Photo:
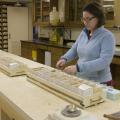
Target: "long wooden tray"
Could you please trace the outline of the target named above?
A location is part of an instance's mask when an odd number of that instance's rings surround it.
[[[50,69],[52,70],[43,67],[35,70],[32,70],[28,71],[27,76],[28,80],[33,83],[36,84],[41,87],[65,99],[66,96],[66,98],[68,98],[73,101],[77,102],[77,106],[79,102],[79,104],[80,108],[85,108],[94,105],[96,105],[104,101],[103,97],[102,96],[102,87],[98,86],[94,83],[88,82],[90,81],[83,80],[78,78],[64,73],[55,69]],[[78,88],[81,84],[85,84],[93,87],[93,94],[90,96],[84,96],[81,92],[79,88]]]
[[[7,57],[0,57],[0,69],[1,71],[9,76],[14,76],[26,74],[27,66],[24,64],[11,58]]]

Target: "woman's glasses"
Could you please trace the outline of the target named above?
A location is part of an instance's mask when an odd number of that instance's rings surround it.
[[[95,16],[90,16],[92,17],[85,17],[87,18],[82,17],[81,20],[82,22],[87,21],[85,22],[90,22],[91,20],[95,18]]]

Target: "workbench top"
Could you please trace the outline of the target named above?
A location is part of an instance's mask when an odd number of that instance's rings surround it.
[[[9,77],[4,74],[1,71],[0,73],[0,103],[3,104],[5,100],[6,101],[5,103],[9,104],[16,112],[25,118],[25,120],[45,120],[48,115],[58,110],[62,110],[65,106],[69,104],[68,102],[58,97],[31,83],[27,81],[27,77],[25,75],[21,76],[13,77]],[[84,118],[83,120],[107,120],[107,119],[103,117],[103,114],[108,114],[116,112],[120,110],[120,100],[118,101],[108,101],[108,100],[104,102],[95,106],[90,107],[83,110],[82,111],[83,114],[87,114],[88,117]],[[45,65],[40,64],[24,58],[1,51],[0,50],[0,55],[4,56],[11,57],[22,62],[26,64],[31,68],[33,68],[33,69]],[[96,118],[92,118],[94,115],[95,117]],[[50,67],[47,68],[50,69]],[[91,119],[90,119],[90,115],[91,117]]]

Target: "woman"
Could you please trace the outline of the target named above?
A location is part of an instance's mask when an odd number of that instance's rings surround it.
[[[76,58],[78,58],[76,65],[72,65],[67,67],[65,67],[63,71],[70,74],[77,74],[77,76],[100,83],[111,84],[112,80],[112,76],[110,70],[110,64],[112,60],[115,50],[115,39],[113,35],[109,30],[105,29],[103,25],[104,25],[105,20],[102,6],[99,4],[95,2],[92,2],[88,4],[83,8],[83,15],[82,20],[85,26],[85,27],[82,31],[74,44],[70,50],[63,56],[61,58],[57,63],[56,66],[57,68],[62,69],[66,63]]]

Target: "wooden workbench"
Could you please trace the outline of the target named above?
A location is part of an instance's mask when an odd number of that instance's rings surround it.
[[[9,77],[4,74],[0,72],[0,104],[2,120],[45,120],[46,117],[53,112],[60,109],[60,110],[64,108],[65,106],[69,104],[67,101],[65,101],[35,85],[27,81],[27,80],[25,75],[16,77]],[[120,105],[120,101],[116,101],[114,102],[110,101],[106,101],[106,102],[100,104],[96,106],[90,107],[84,110],[82,110],[82,114],[86,113],[89,116],[85,119],[82,120],[90,120],[90,115],[92,117],[93,115],[97,117],[97,119],[91,119],[92,120],[107,120],[107,119],[102,117],[104,113],[108,114],[119,111]],[[43,65],[24,58],[7,53],[6,52],[0,51],[0,55],[3,56],[11,57],[26,64],[27,65],[31,68],[36,68],[42,66],[44,66]],[[6,115],[7,117],[4,116]]]

